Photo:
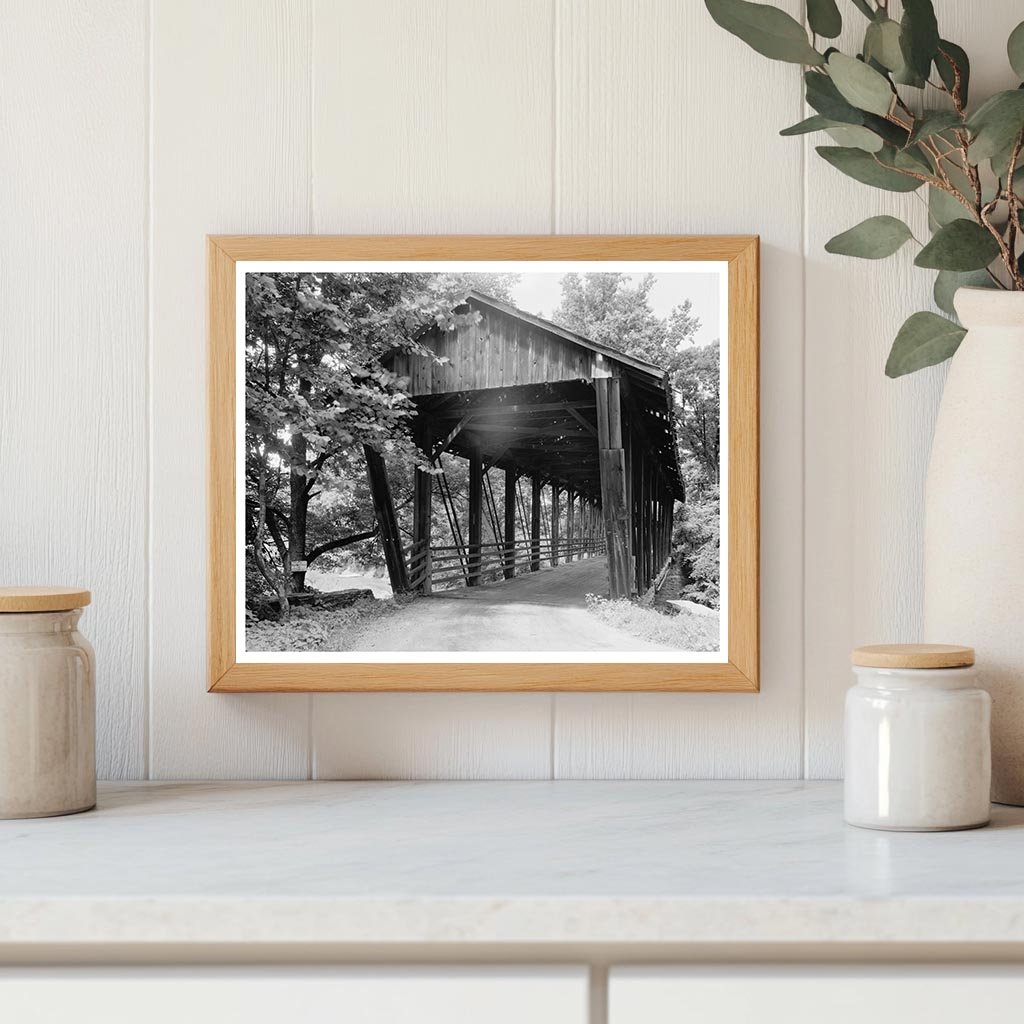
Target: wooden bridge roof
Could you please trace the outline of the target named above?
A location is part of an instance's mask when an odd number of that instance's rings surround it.
[[[390,368],[409,379],[409,389],[429,430],[431,446],[467,456],[472,449],[481,450],[486,464],[542,476],[595,497],[600,494],[594,378],[619,376],[622,385],[624,428],[635,432],[644,452],[652,456],[671,493],[684,497],[673,426],[673,406],[665,372],[660,368],[474,290],[467,296],[467,307],[479,314],[477,321],[448,332],[433,328],[418,339],[440,359],[404,352],[393,354]]]

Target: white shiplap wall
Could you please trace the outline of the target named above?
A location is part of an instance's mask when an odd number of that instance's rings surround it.
[[[905,259],[872,267],[823,255],[822,242],[861,217],[895,206],[831,171],[776,130],[802,116],[798,73],[762,60],[713,25],[696,0],[154,0],[9,0],[0,45],[3,260],[0,291],[0,581],[71,580],[93,587],[96,602],[84,622],[100,658],[100,770],[107,777],[762,777],[835,776],[841,769],[839,730],[848,648],[869,638],[912,638],[919,627],[921,486],[942,371],[894,384],[880,374],[892,331],[926,298],[927,286]],[[763,692],[759,695],[208,695],[205,691],[205,233],[354,232],[757,232],[763,238]],[[1019,0],[990,0],[983,20],[968,0],[936,0],[943,27],[972,52],[978,89],[1010,85],[1002,43],[1020,17]],[[779,0],[794,15],[800,0]]]

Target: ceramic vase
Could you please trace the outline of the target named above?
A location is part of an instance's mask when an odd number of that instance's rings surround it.
[[[952,361],[936,425],[926,493],[924,637],[930,641],[953,641],[975,647],[981,683],[992,694],[992,736],[993,800],[1024,806],[1024,293],[962,288],[955,298],[957,313],[968,332]]]

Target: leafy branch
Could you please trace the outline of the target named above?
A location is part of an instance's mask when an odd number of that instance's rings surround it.
[[[840,172],[868,186],[896,193],[916,194],[926,187],[930,240],[921,244],[899,217],[872,217],[829,240],[827,252],[867,259],[886,259],[912,240],[921,246],[914,264],[935,271],[934,300],[947,316],[919,312],[910,317],[898,333],[885,371],[893,377],[950,359],[966,332],[957,320],[952,296],[963,286],[1024,291],[1023,196],[1017,191],[1024,138],[1024,84],[995,94],[971,112],[969,105],[971,64],[963,48],[941,36],[932,0],[904,0],[901,20],[890,17],[888,0],[850,0],[868,22],[859,51],[851,56],[830,45],[822,48],[819,39],[835,40],[843,33],[843,17],[836,0],[806,0],[806,26],[775,6],[742,0],[704,0],[714,21],[768,58],[805,67],[806,100],[815,115],[781,132],[785,137],[825,131],[836,145],[816,147],[817,153]],[[1011,33],[1007,47],[1010,67],[1019,80],[1024,79],[1024,22]],[[908,100],[900,89],[922,91],[929,86],[939,94],[942,106],[933,110]]]

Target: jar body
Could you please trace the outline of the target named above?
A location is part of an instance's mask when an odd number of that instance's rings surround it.
[[[74,813],[92,808],[96,801],[95,741],[95,665],[92,647],[76,628],[82,611],[71,611],[0,614],[0,818],[38,817]]]
[[[987,692],[978,687],[975,668],[939,669],[878,669],[857,667],[858,684],[849,690],[846,697],[844,798],[846,822],[853,825],[884,830],[933,831],[974,828],[987,824],[990,816],[991,759],[990,746],[991,701]]]

